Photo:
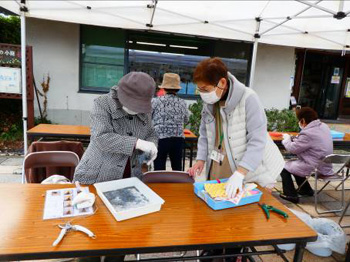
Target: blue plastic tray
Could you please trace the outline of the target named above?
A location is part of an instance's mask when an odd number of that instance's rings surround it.
[[[333,130],[331,130],[332,139],[343,139],[345,135],[345,133]]]
[[[220,210],[234,207],[241,206],[257,202],[259,202],[262,195],[261,191],[257,189],[254,189],[254,191],[258,191],[259,193],[251,196],[243,197],[237,205],[229,201],[217,201],[212,198],[205,192],[204,188],[204,184],[209,183],[218,183],[217,180],[212,180],[210,181],[198,182],[194,183],[194,191],[196,195],[204,201],[214,210]],[[225,182],[229,179],[222,179],[219,181],[224,182]]]

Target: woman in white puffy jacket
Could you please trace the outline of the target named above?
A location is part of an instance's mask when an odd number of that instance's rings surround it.
[[[198,142],[197,161],[195,165],[189,169],[189,174],[199,179],[211,179],[229,178],[226,188],[226,192],[229,197],[233,197],[242,189],[244,182],[255,182],[264,187],[273,187],[274,183],[284,166],[284,160],[279,150],[270,137],[267,131],[267,122],[264,109],[256,93],[239,82],[233,75],[229,73],[225,64],[218,58],[210,58],[198,63],[194,73],[194,81],[197,85],[201,97],[204,103],[200,128],[200,134]],[[206,172],[200,176],[205,165],[206,165]]]

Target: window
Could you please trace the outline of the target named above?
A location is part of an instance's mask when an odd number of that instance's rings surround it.
[[[249,63],[251,55],[252,46],[251,44],[186,36],[182,36],[165,33],[153,33],[92,26],[81,25],[81,59],[80,90],[84,92],[108,92],[113,85],[117,84],[121,77],[125,74],[132,71],[139,71],[147,73],[153,77],[158,85],[161,84],[164,73],[169,72],[180,74],[182,88],[179,92],[179,94],[188,98],[197,98],[198,95],[195,83],[193,83],[193,73],[197,64],[204,59],[215,56],[221,57],[228,67],[229,71],[237,77],[242,83],[247,83],[249,79]]]
[[[181,81],[181,89],[178,94],[189,95],[196,95],[196,85],[192,82],[194,69],[198,63],[200,61],[208,57],[203,56],[196,56],[172,53],[168,53],[148,51],[134,50],[129,50],[129,59],[130,71],[140,71],[145,72],[151,75],[156,81],[157,85],[161,84],[164,73],[169,72],[175,73],[180,75]]]
[[[175,36],[167,34],[141,33],[130,33],[127,43],[128,53],[128,72],[133,71],[141,71],[147,73],[153,77],[158,85],[161,85],[163,74],[167,72],[176,73],[180,75],[182,88],[178,93],[189,98],[196,98],[198,94],[196,88],[197,87],[193,81],[193,73],[196,66],[202,60],[213,56],[217,56],[222,58],[231,73],[235,75],[237,79],[245,83],[248,81],[248,63],[251,53],[251,44],[239,43],[234,42],[194,38],[194,37]]]
[[[127,43],[129,52],[128,61],[128,71],[141,71],[150,74],[155,80],[158,86],[162,83],[163,74],[167,72],[176,73],[180,75],[182,88],[178,93],[189,97],[195,97],[196,93],[196,85],[192,82],[193,76],[193,72],[198,62],[206,58],[210,57],[211,50],[209,42],[199,40],[192,37],[174,36],[169,34],[141,33],[130,33]]]
[[[125,40],[124,33],[122,30],[89,26],[81,26],[81,82],[80,91],[100,92],[108,92],[113,85],[115,85],[124,74],[124,55],[125,51],[124,46]]]

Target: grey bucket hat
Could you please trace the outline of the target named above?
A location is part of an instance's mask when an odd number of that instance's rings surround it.
[[[152,109],[151,101],[155,93],[156,84],[153,78],[147,74],[142,72],[131,72],[121,78],[118,84],[118,98],[121,104],[129,109],[138,113],[151,113]]]

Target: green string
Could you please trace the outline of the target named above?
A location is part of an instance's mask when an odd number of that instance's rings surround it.
[[[218,149],[221,150],[222,146],[223,139],[224,135],[222,129],[221,117],[220,112],[220,108],[219,104],[217,104],[217,108],[218,120],[219,124],[218,122],[219,128],[219,142]]]

